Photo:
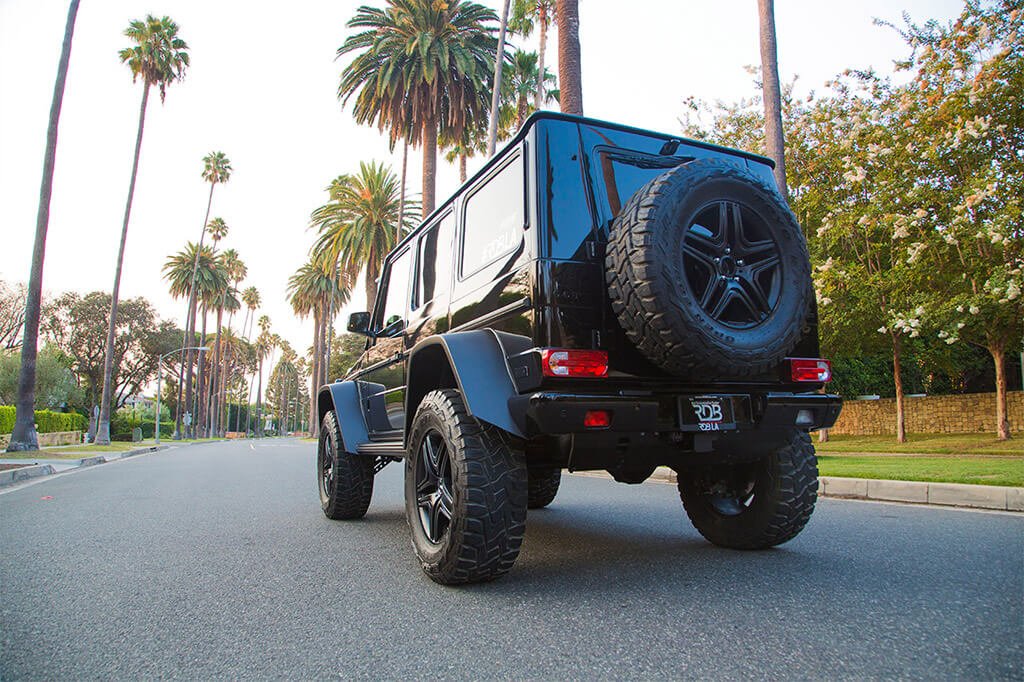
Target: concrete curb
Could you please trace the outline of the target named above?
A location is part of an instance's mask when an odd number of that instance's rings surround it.
[[[0,488],[5,487],[31,479],[61,473],[67,473],[76,471],[80,469],[103,464],[138,455],[169,449],[170,446],[161,445],[159,446],[149,446],[128,451],[88,457],[83,458],[76,464],[58,472],[51,464],[36,464],[0,472]],[[75,461],[69,459],[69,463]]]
[[[920,504],[937,506],[960,507],[1019,512],[1024,512],[1024,488],[980,485],[836,477],[819,477],[819,496],[848,499],[859,499]],[[649,479],[658,482],[676,484],[676,473],[667,467],[659,467]]]
[[[31,479],[54,474],[55,470],[52,465],[46,464],[44,465],[34,465],[7,470],[0,472],[0,487],[4,487],[25,481]]]

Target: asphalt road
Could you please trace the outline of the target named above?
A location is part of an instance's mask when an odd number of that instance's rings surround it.
[[[628,486],[593,477],[565,476],[559,497],[550,508],[530,513],[525,545],[514,572],[495,583],[458,588],[439,587],[422,574],[413,556],[401,500],[401,467],[392,464],[379,475],[370,513],[360,522],[332,522],[321,514],[315,490],[313,444],[277,440],[186,447],[65,474],[0,496],[0,679],[238,678],[542,679],[649,678],[842,678],[1019,679],[1024,675],[1024,517],[823,499],[803,535],[776,550],[744,553],[714,548],[690,528],[672,485]]]

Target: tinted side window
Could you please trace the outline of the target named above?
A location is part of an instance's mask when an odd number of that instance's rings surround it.
[[[637,153],[623,153],[616,151],[601,151],[598,155],[601,173],[604,180],[607,199],[612,216],[616,216],[637,190],[666,171],[692,159],[669,156],[659,157]]]
[[[453,238],[455,222],[454,213],[449,212],[440,222],[432,226],[419,238],[419,263],[416,286],[412,307],[415,309],[432,300],[447,293],[450,285],[453,261]]]
[[[522,156],[518,155],[471,195],[466,200],[460,275],[463,279],[504,255],[513,251],[522,243],[525,220],[525,204],[524,173]]]
[[[393,260],[389,270],[386,286],[383,311],[377,316],[376,327],[379,331],[385,329],[400,321],[406,322],[406,316],[412,251],[407,247],[398,257]]]

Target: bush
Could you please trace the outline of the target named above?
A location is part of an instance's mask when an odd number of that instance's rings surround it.
[[[169,438],[173,436],[174,428],[174,421],[168,421],[160,423],[160,433],[162,438]],[[138,427],[142,430],[143,439],[149,439],[154,437],[154,422],[149,422],[147,423],[140,423]]]
[[[45,433],[75,431],[86,431],[88,426],[87,418],[77,413],[63,413],[46,410],[35,410],[35,422],[38,433]],[[0,433],[12,433],[15,421],[16,411],[15,406],[0,406]]]

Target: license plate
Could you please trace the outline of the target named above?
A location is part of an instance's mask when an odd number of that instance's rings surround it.
[[[684,396],[679,399],[680,405],[681,427],[683,431],[693,431],[712,432],[736,429],[732,400],[730,396],[706,396]]]

